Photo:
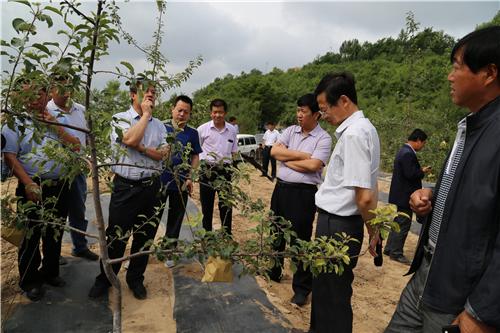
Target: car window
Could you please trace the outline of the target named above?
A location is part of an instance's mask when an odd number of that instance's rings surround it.
[[[250,142],[250,138],[245,138],[245,145],[250,145],[251,143]]]
[[[240,146],[244,145],[244,139],[243,138],[239,138],[238,141],[238,146]]]
[[[255,137],[251,137],[250,140],[250,144],[256,144],[256,140]]]

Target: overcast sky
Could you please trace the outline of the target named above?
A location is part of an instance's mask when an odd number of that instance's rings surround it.
[[[179,92],[190,93],[229,73],[237,75],[255,68],[265,73],[276,67],[283,69],[302,66],[328,51],[337,51],[344,40],[356,38],[361,41],[375,41],[384,37],[396,37],[405,24],[405,12],[413,11],[416,20],[421,23],[421,28],[431,27],[435,30],[442,30],[456,38],[460,37],[473,30],[477,24],[491,20],[500,7],[500,0],[484,2],[336,2],[331,1],[315,2],[284,1],[278,2],[257,1],[193,2],[167,2],[164,40],[162,51],[170,61],[169,69],[172,74],[186,67],[187,63],[199,55],[204,57],[203,65],[181,87],[169,92]],[[125,29],[143,44],[151,44],[157,10],[154,1],[131,1],[120,5],[120,13]],[[139,70],[143,70],[146,63],[142,54],[124,42],[112,46],[109,55],[98,64],[98,69],[112,69],[122,60],[130,62]],[[11,39],[14,35],[11,22],[14,17],[27,17],[26,6],[0,0],[2,17],[1,30],[2,39]],[[56,24],[51,30],[42,29],[38,36],[44,40],[57,40],[57,30],[61,27]],[[102,87],[110,76],[101,76],[95,80],[97,87]],[[86,2],[81,6],[84,11],[95,7],[95,2]],[[9,67],[2,56],[2,69]]]

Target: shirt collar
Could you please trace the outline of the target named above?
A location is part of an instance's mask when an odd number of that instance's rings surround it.
[[[313,136],[317,136],[321,131],[322,129],[319,123],[317,123],[316,127],[311,131],[307,134]],[[294,133],[302,133],[302,127],[298,126],[300,125],[295,125]]]
[[[335,135],[337,139],[339,139],[344,131],[359,119],[364,118],[364,113],[360,110],[358,110],[351,115],[342,122],[338,127],[335,132]]]
[[[140,119],[140,116],[134,108],[132,104],[130,108],[127,112],[131,119],[136,119],[136,120]],[[153,116],[150,116],[149,121],[152,121]]]
[[[67,111],[61,109],[55,102],[53,99],[51,99],[48,104],[50,104],[50,108],[51,107],[55,108],[58,112],[69,114],[73,112],[75,108],[75,104],[73,102],[68,112],[65,112]]]
[[[210,128],[213,128],[217,130],[218,131],[220,130],[216,127],[215,126],[214,122],[212,119],[209,124],[210,124]],[[229,123],[225,122],[224,129],[221,131],[219,132],[224,132],[224,131],[228,130],[228,124]]]
[[[406,143],[404,144],[411,148],[411,149],[416,155],[416,152],[414,148],[408,143]]]

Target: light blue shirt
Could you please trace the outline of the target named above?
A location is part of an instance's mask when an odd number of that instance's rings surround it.
[[[116,129],[121,130],[122,134],[141,120],[139,115],[134,109],[132,105],[129,110],[124,112],[118,113],[113,116],[111,139],[111,144],[115,147],[113,159],[114,163],[129,164],[137,165],[135,166],[116,165],[112,167],[112,171],[125,178],[133,180],[137,180],[160,174],[163,169],[162,161],[156,161],[134,149],[129,147],[122,143]],[[147,147],[158,147],[166,144],[167,131],[163,123],[156,118],[151,117],[144,133],[141,143]],[[123,152],[125,149],[125,155]]]
[[[15,129],[10,129],[6,124],[2,129],[2,133],[6,140],[6,145],[2,152],[7,153],[12,153],[16,154],[18,159],[26,173],[31,177],[37,176],[43,179],[58,179],[62,174],[62,165],[54,160],[49,160],[44,150],[54,144],[60,146],[59,139],[54,131],[47,131],[43,133],[36,133],[40,136],[37,143],[34,139],[34,126],[32,120],[26,120],[22,123],[18,121],[15,125]],[[24,134],[21,130],[21,126],[25,127]]]
[[[56,117],[57,121],[62,124],[75,126],[80,128],[87,129],[87,125],[85,117],[85,107],[77,103],[73,103],[68,113],[58,107],[52,99],[47,105],[47,109],[52,116]],[[64,130],[71,135],[77,137],[79,140],[82,151],[86,144],[86,133],[84,132],[64,127]]]

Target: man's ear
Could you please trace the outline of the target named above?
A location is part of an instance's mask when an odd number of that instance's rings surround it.
[[[497,64],[487,64],[489,65],[485,66],[485,75],[486,73],[485,85],[487,85],[497,82],[495,83],[500,84],[499,75],[499,68],[495,65]]]

